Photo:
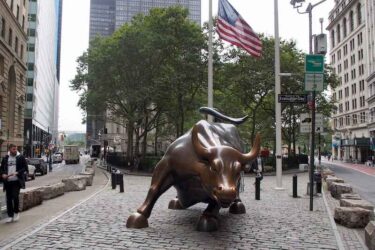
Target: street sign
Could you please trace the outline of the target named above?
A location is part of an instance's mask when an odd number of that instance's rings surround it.
[[[324,79],[323,74],[319,73],[306,73],[305,76],[305,91],[323,91],[324,89]]]
[[[300,126],[300,132],[303,133],[311,133],[311,125],[309,126]],[[315,133],[323,133],[324,129],[323,126],[316,126],[315,129]]]
[[[307,103],[307,95],[303,94],[279,94],[278,97],[278,102],[281,103]]]
[[[303,133],[310,133],[311,131],[311,125],[312,119],[310,114],[308,113],[302,113],[300,116],[300,132]],[[315,131],[316,133],[320,133],[324,131],[323,122],[323,115],[318,113],[315,116]]]
[[[306,55],[305,58],[305,72],[308,73],[323,73],[324,71],[324,56],[322,55]]]

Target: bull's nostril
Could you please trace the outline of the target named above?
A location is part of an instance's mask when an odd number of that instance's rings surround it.
[[[217,189],[221,191],[223,188],[222,186],[219,186]]]

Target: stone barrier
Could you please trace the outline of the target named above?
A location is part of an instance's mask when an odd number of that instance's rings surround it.
[[[344,226],[351,228],[363,228],[369,223],[371,216],[371,211],[362,208],[356,207],[336,207],[334,213],[334,218],[336,222]]]
[[[21,189],[19,196],[19,209],[20,211],[24,211],[28,209],[36,206],[41,204],[43,200],[42,193],[39,189],[40,188],[27,188],[25,189]]]
[[[359,194],[353,193],[344,193],[346,194],[341,194],[341,199],[345,199],[356,200],[360,200],[362,199]]]
[[[43,186],[39,188],[38,189],[42,192],[42,196],[43,200],[47,200],[50,199],[63,195],[65,192],[65,184],[61,182],[55,184]]]
[[[68,178],[62,179],[62,181],[65,185],[64,190],[66,191],[64,192],[77,191],[85,190],[86,188],[87,181],[85,176],[81,175],[75,175],[77,176],[72,176]]]
[[[86,185],[88,186],[92,186],[93,181],[93,177],[94,175],[90,172],[83,172],[78,175],[85,177],[83,178],[86,178]]]
[[[351,185],[344,183],[339,183],[333,182],[331,185],[330,189],[332,197],[337,198],[335,199],[339,199],[341,198],[341,194],[348,193],[352,193],[353,191]]]
[[[372,212],[373,212],[374,208],[374,206],[369,202],[365,200],[360,199],[362,200],[345,199],[341,199],[340,202],[340,206],[343,207],[358,207],[369,210]]]
[[[375,221],[370,221],[366,227],[365,228],[365,240],[366,244],[369,249],[370,250],[375,250]]]
[[[328,169],[324,169],[321,171],[322,177],[325,181],[326,179],[326,178],[330,176],[333,177],[335,176],[334,172],[332,170]]]
[[[338,178],[334,176],[328,176],[325,180],[327,184],[327,185],[329,192],[331,189],[331,185],[332,187],[333,183],[344,183],[344,180],[340,178]]]

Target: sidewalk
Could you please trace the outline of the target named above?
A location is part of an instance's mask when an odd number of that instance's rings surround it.
[[[55,219],[31,231],[23,233],[25,237],[17,238],[16,241],[7,239],[8,245],[4,245],[4,240],[0,245],[6,248],[23,249],[33,246],[34,249],[66,249],[70,248],[79,249],[294,249],[338,249],[344,244],[339,237],[337,238],[322,196],[314,198],[314,211],[309,212],[309,197],[305,195],[308,178],[308,173],[299,173],[298,178],[298,193],[301,198],[292,198],[292,176],[288,175],[283,176],[283,186],[286,190],[276,191],[276,176],[265,176],[261,184],[261,200],[255,200],[254,177],[245,176],[245,192],[240,195],[248,213],[241,215],[235,215],[228,213],[228,209],[220,209],[220,226],[217,232],[207,233],[197,232],[194,225],[207,205],[199,204],[185,210],[171,210],[167,209],[169,201],[175,197],[176,193],[173,187],[160,197],[149,220],[149,227],[144,229],[129,229],[125,226],[128,216],[132,213],[142,204],[149,187],[151,178],[147,176],[124,176],[125,193],[119,193],[118,189],[114,191],[107,186],[105,190]],[[354,246],[358,246],[356,239],[344,239]],[[1,229],[8,225],[0,225]]]
[[[93,185],[86,187],[86,190],[74,192],[68,192],[61,196],[50,200],[46,200],[40,205],[20,213],[20,222],[6,224],[4,219],[0,221],[0,248],[18,238],[31,232],[42,225],[52,220],[82,201],[104,188],[108,181],[107,174],[103,171],[97,168],[93,181]]]

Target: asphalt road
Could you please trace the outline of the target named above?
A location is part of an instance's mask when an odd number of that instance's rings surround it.
[[[345,180],[345,182],[350,183],[355,191],[364,199],[370,202],[375,206],[375,176],[362,173],[353,169],[343,167],[335,165],[330,163],[325,162],[321,164],[328,166],[332,171],[334,171],[336,176]]]

